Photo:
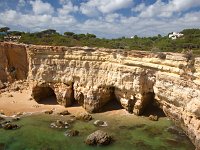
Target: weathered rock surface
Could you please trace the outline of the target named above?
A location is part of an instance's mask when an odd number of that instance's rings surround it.
[[[150,115],[149,118],[149,120],[156,121],[158,121],[158,116],[156,115]]]
[[[95,126],[105,127],[108,126],[107,122],[99,120],[96,120],[94,123]]]
[[[69,47],[22,45],[18,44],[0,43],[0,79],[2,82],[9,81],[13,78],[11,74],[14,71],[17,75],[16,79],[27,78],[32,90],[32,95],[35,100],[39,101],[43,98],[55,94],[59,104],[66,106],[70,106],[75,102],[79,103],[89,112],[97,112],[112,99],[116,100],[125,108],[130,112],[140,115],[144,111],[146,106],[154,99],[155,99],[166,115],[170,118],[183,129],[198,149],[200,149],[200,58],[181,54],[169,53],[164,53],[164,57],[160,58],[160,54],[156,54],[147,52],[116,50],[111,50],[100,48]]]
[[[7,81],[12,82],[16,80],[19,80],[26,79],[28,74],[28,64],[27,53],[25,45],[14,44],[8,43],[10,44],[4,43],[0,43],[0,80],[3,82]]]
[[[71,115],[70,114],[68,110],[64,110],[64,111],[58,113],[58,114],[63,116],[67,115]]]
[[[67,131],[63,134],[66,136],[78,136],[79,135],[79,131],[77,130],[71,130]]]
[[[15,124],[9,123],[5,123],[7,124],[2,124],[2,127],[6,130],[14,130],[19,128],[21,127]]]
[[[110,144],[112,140],[111,136],[106,133],[106,132],[99,130],[96,131],[88,136],[85,141],[86,144],[91,145],[106,145]]]
[[[92,117],[93,116],[87,113],[79,113],[78,115],[77,113],[76,119],[85,121],[89,121],[93,119]]]
[[[69,128],[70,125],[68,124],[69,123],[61,120],[57,120],[57,121],[50,124],[50,127],[53,128]]]
[[[50,114],[48,115],[53,114],[53,110],[47,110],[43,112],[46,114]]]

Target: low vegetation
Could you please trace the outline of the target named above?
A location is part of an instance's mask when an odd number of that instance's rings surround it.
[[[180,32],[184,34],[184,36],[175,40],[169,39],[168,35],[164,36],[159,35],[151,37],[139,37],[136,35],[132,38],[120,37],[122,38],[113,39],[97,38],[96,35],[87,33],[88,34],[76,34],[72,32],[66,32],[63,34],[58,33],[56,30],[50,29],[39,32],[32,33],[28,33],[17,31],[7,31],[10,29],[6,27],[2,28],[0,28],[0,31],[3,31],[10,35],[22,36],[19,42],[28,44],[45,45],[51,45],[56,46],[54,45],[63,46],[82,46],[97,47],[101,47],[119,49],[124,49],[139,50],[157,52],[183,52],[185,51],[192,50],[194,54],[200,54],[200,29],[186,29]],[[0,40],[3,40],[3,35],[0,35]]]

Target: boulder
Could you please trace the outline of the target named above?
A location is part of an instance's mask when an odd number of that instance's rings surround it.
[[[2,125],[5,130],[14,130],[19,128],[21,127],[15,124],[9,123],[4,124]]]
[[[71,130],[67,131],[63,134],[66,136],[78,136],[79,135],[79,131],[75,130]]]
[[[96,120],[94,123],[95,126],[99,126],[104,127],[108,126],[107,123],[107,122],[99,120]]]
[[[76,119],[85,121],[89,121],[93,119],[92,117],[93,116],[87,113],[79,113],[76,117]]]
[[[0,116],[0,122],[5,120],[5,118]]]
[[[98,130],[88,136],[85,141],[86,144],[89,145],[107,145],[111,143],[112,139],[110,135],[107,135],[109,134],[101,130]]]
[[[43,112],[46,114],[50,114],[49,115],[53,113],[53,110],[48,110]]]
[[[67,110],[65,110],[57,114],[65,116],[66,115],[70,115],[69,111]]]
[[[57,121],[50,124],[50,127],[53,128],[69,128],[70,125],[66,122],[61,120],[57,120]]]
[[[158,121],[158,116],[156,115],[150,115],[149,118],[149,120],[156,121]]]

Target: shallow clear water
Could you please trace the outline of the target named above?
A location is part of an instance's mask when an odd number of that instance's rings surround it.
[[[169,133],[166,129],[173,124],[166,118],[162,118],[156,122],[150,121],[146,118],[142,117],[137,117],[133,115],[123,116],[116,115],[94,114],[93,116],[95,119],[89,122],[75,121],[72,125],[71,129],[75,129],[79,131],[80,135],[76,137],[68,137],[64,136],[64,132],[68,129],[53,129],[49,127],[50,123],[60,118],[64,120],[70,119],[68,117],[63,117],[51,115],[45,115],[35,115],[23,118],[19,121],[14,123],[22,126],[20,129],[11,131],[0,129],[0,149],[13,150],[95,150],[102,150],[100,149],[109,150],[193,150],[195,149],[191,142],[186,137],[182,137]],[[87,146],[84,142],[84,140],[89,134],[98,129],[106,131],[113,136],[114,142],[110,145],[101,147]],[[98,119],[107,121],[109,127],[97,127],[93,125],[94,120]]]

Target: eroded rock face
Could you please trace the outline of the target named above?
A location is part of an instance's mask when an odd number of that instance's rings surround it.
[[[0,42],[0,80],[3,82],[8,82],[6,81],[12,82],[16,80],[20,80],[27,79],[28,71],[28,64],[27,53],[25,45],[20,45],[8,43],[4,43]]]
[[[184,129],[184,130],[196,146],[198,148],[200,148],[200,58],[188,57],[189,55],[166,53],[164,58],[159,58],[158,54],[154,54],[146,52],[113,50],[94,48],[75,47],[71,48],[66,47],[38,46],[30,45],[32,46],[21,45],[26,51],[28,55],[28,69],[28,80],[32,89],[32,94],[35,99],[41,98],[41,93],[45,92],[44,87],[52,89],[56,96],[58,103],[65,106],[71,106],[75,101],[81,105],[89,112],[97,112],[106,104],[113,99],[117,101],[130,112],[140,115],[145,109],[145,107],[155,99],[167,116]],[[2,51],[10,47],[9,44],[0,44],[0,58],[4,59]],[[1,73],[1,80],[5,75]],[[11,49],[15,49],[14,44]],[[19,44],[15,47],[18,48]]]

